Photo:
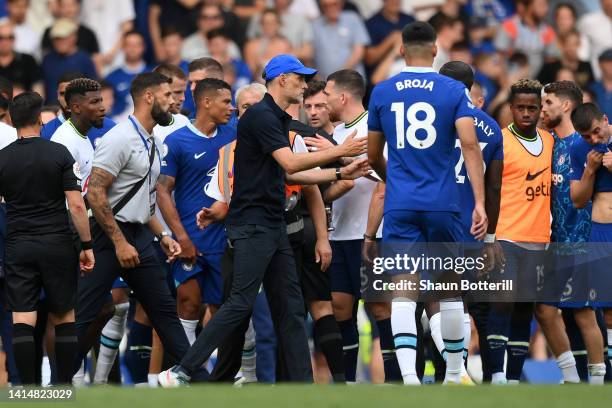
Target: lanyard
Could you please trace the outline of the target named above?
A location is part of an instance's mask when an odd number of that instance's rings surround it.
[[[129,119],[144,145],[147,152],[149,151],[149,146],[145,138],[140,131],[140,130],[133,117],[129,115]],[[158,160],[160,161],[160,167],[161,165],[161,155],[158,149],[158,145],[155,145],[156,152],[158,156]]]

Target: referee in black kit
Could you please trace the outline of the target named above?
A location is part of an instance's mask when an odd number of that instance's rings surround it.
[[[153,244],[153,234],[158,237],[162,248],[171,261],[180,251],[180,247],[163,228],[155,216],[156,184],[160,172],[162,141],[152,133],[155,125],[168,126],[173,119],[169,110],[173,101],[169,78],[159,73],[142,73],[132,81],[130,92],[134,102],[134,113],[106,133],[96,149],[88,187],[87,198],[95,218],[92,222],[92,233],[95,253],[98,261],[92,273],[80,280],[77,313],[80,341],[84,338],[88,326],[96,317],[107,298],[113,283],[119,275],[125,280],[146,312],[161,340],[172,364],[180,360],[190,346],[176,312],[176,304],[170,293],[164,271],[159,263]],[[79,349],[79,361],[87,352],[85,342],[81,341]]]
[[[268,299],[280,349],[287,364],[287,379],[291,381],[312,382],[312,370],[304,323],[304,306],[293,253],[288,239],[284,216],[285,192],[285,172],[292,174],[330,162],[336,158],[333,149],[307,154],[293,154],[289,141],[289,128],[292,118],[285,111],[289,105],[301,103],[307,80],[316,75],[316,70],[304,66],[296,57],[289,55],[278,55],[267,64],[263,74],[268,92],[261,101],[248,109],[239,122],[234,164],[234,189],[226,223],[228,240],[234,249],[234,272],[230,296],[204,328],[196,341],[178,365],[159,374],[159,383],[166,388],[186,385],[191,377],[210,355],[242,321],[249,317],[262,281]],[[365,142],[353,141],[354,155],[365,153]]]
[[[0,151],[0,195],[4,196],[7,204],[7,235],[5,265],[8,302],[13,314],[13,344],[16,363],[22,384],[35,384],[36,355],[33,335],[37,317],[37,308],[42,288],[48,305],[50,318],[55,327],[55,358],[59,383],[71,383],[73,364],[77,348],[77,336],[74,311],[76,300],[79,262],[82,273],[90,273],[94,266],[94,257],[85,204],[81,196],[81,187],[74,171],[75,162],[66,147],[40,138],[42,98],[35,92],[26,92],[14,98],[9,108],[10,116],[20,139]],[[72,217],[72,221],[81,241],[80,257],[75,245],[66,208],[66,200]]]

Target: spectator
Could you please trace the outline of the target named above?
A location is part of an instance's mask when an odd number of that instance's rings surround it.
[[[499,83],[504,73],[504,68],[501,56],[497,53],[481,53],[474,56],[475,80],[480,83],[485,101],[484,105],[482,109],[487,111],[491,101],[495,98],[499,90]]]
[[[221,6],[215,5],[210,5],[203,3],[199,10],[197,27],[198,31],[186,38],[182,50],[182,58],[188,61],[210,55],[207,44],[207,35],[209,31],[216,29],[225,29],[224,22]],[[240,58],[241,54],[236,44],[231,41],[229,51],[232,58]]]
[[[243,48],[246,40],[246,26],[236,14],[224,5],[228,1],[218,0],[203,0],[203,4],[211,5],[220,7],[224,22],[224,27],[230,39],[241,49]]]
[[[320,16],[320,10],[316,0],[291,0],[290,2],[289,13],[303,16],[312,21]]]
[[[280,27],[281,23],[279,14],[273,9],[268,9],[262,13],[260,20],[261,30],[261,35],[257,38],[248,41],[244,50],[245,61],[253,75],[257,79],[261,78],[261,72],[268,61],[277,55],[293,53],[290,42],[280,34]]]
[[[289,41],[293,50],[293,54],[305,63],[312,60],[313,56],[313,48],[312,44],[313,38],[312,25],[310,21],[304,16],[291,11],[293,5],[296,0],[274,0],[274,7],[280,18],[280,34]],[[247,35],[248,39],[254,39],[262,36],[261,13],[251,19],[249,25]]]
[[[44,96],[44,88],[42,85],[42,73],[39,65],[31,55],[16,52],[14,48],[15,40],[15,36],[12,24],[8,20],[4,19],[0,22],[0,75],[8,79],[12,82],[14,87],[18,87],[19,89],[29,91],[34,90]]]
[[[43,125],[43,126],[48,123],[54,120],[57,116],[59,112],[59,108],[55,105],[46,105],[42,107],[41,112],[41,121]]]
[[[224,30],[217,29],[209,32],[207,36],[208,40],[208,46],[211,57],[224,66],[225,81],[232,85],[232,90],[235,91],[241,87],[252,82],[252,76],[248,66],[245,62],[240,59],[232,58],[229,54],[229,44],[232,42]],[[230,73],[232,74],[231,79],[233,80],[228,81]],[[225,68],[229,66],[231,70]]]
[[[120,54],[123,35],[128,32],[134,29],[135,10],[132,2],[123,0],[82,0],[82,11],[81,16],[83,23],[93,30],[99,42],[101,54],[99,60],[99,67],[102,72],[109,71],[121,63],[121,58]]]
[[[469,44],[465,41],[461,41],[454,44],[451,49],[449,56],[451,61],[460,61],[465,63],[469,65],[473,65],[473,55],[470,50]]]
[[[162,43],[164,58],[161,62],[179,66],[187,75],[188,71],[188,66],[189,62],[181,58],[181,56],[183,45],[183,39],[178,29],[170,26],[171,27],[165,27],[162,33]]]
[[[513,15],[515,11],[515,4],[514,0],[479,0],[477,1],[468,1],[463,9],[469,18],[481,18],[485,20],[490,30],[490,36],[494,36],[497,26],[505,20]]]
[[[91,29],[80,23],[79,19],[81,9],[79,0],[57,0],[59,9],[59,18],[66,19],[73,21],[78,26],[77,37],[78,41],[77,44],[80,49],[87,52],[92,55],[98,54],[100,51],[97,38],[95,34]],[[51,41],[50,34],[51,26],[44,31],[42,42],[42,47],[43,53],[47,53],[51,48]]]
[[[593,12],[585,15],[578,21],[578,30],[587,37],[590,51],[590,61],[596,78],[601,80],[601,72],[598,63],[598,57],[606,50],[612,47],[612,0],[601,0],[601,11]]]
[[[115,99],[114,94],[114,89],[112,85],[106,81],[102,80],[104,81],[100,81],[101,87],[101,95],[103,100],[102,102],[106,112],[108,113],[112,112],[112,107],[113,109]]]
[[[178,28],[183,39],[196,31],[196,19],[199,2],[193,1],[159,0],[150,0],[148,19],[148,24],[156,60],[160,61],[164,60],[162,38],[162,26],[172,26]]]
[[[543,64],[545,59],[551,57],[558,57],[559,53],[556,44],[556,38],[554,30],[549,25],[544,22],[548,9],[548,5],[547,0],[517,0],[517,15],[514,16],[504,21],[495,39],[495,45],[497,49],[504,52],[509,55],[516,51],[520,51],[524,53],[528,56],[529,60],[531,77],[537,75]]]
[[[238,17],[244,21],[248,21],[248,20],[256,15],[262,13],[266,9],[267,5],[267,0],[235,0],[233,5],[232,10]]]
[[[367,65],[374,66],[392,50],[395,52],[401,43],[401,31],[403,27],[415,19],[411,16],[401,12],[401,0],[383,0],[383,5],[380,11],[366,21],[366,25],[371,41],[370,46],[366,48],[365,57],[365,61]]]
[[[471,53],[474,55],[481,53],[492,53],[496,51],[493,41],[496,31],[496,27],[490,27],[487,19],[482,17],[472,17],[469,21],[469,28],[467,32],[469,39]]]
[[[143,58],[145,51],[145,44],[143,36],[138,31],[132,31],[125,34],[123,40],[123,51],[125,58],[125,62],[111,73],[104,79],[113,86],[115,101],[112,111],[112,117],[120,120],[132,110],[132,102],[130,94],[130,88],[132,81],[137,75],[149,70]]]
[[[580,60],[578,53],[581,37],[577,31],[569,31],[559,37],[559,43],[561,51],[561,56],[560,60],[544,64],[537,78],[542,84],[546,84],[554,82],[560,69],[565,68],[575,73],[576,83],[582,88],[587,87],[590,83],[594,81],[594,75],[590,63],[585,61]]]
[[[47,103],[57,103],[57,82],[61,75],[66,72],[71,71],[81,72],[86,77],[94,79],[98,77],[91,55],[79,49],[77,43],[77,37],[78,25],[71,20],[62,18],[55,22],[50,30],[49,34],[52,44],[52,51],[45,56],[42,64],[43,74],[45,85],[45,94],[47,98]]]
[[[40,59],[40,36],[35,29],[26,22],[26,17],[29,5],[29,0],[8,0],[7,5],[8,17],[13,25],[16,39],[14,48],[16,52],[26,53]]]
[[[189,85],[186,90],[185,96],[185,100],[183,104],[183,110],[185,111],[185,115],[191,119],[195,117],[195,105],[193,97],[193,92],[197,83],[198,82],[206,78],[214,78],[222,80],[224,77],[223,66],[217,61],[209,57],[203,57],[190,61],[188,68],[188,81]]]
[[[341,69],[355,69],[362,75],[366,75],[362,62],[366,48],[371,42],[365,25],[357,13],[350,11],[343,11],[343,0],[320,0],[320,5],[323,15],[317,19],[313,23],[315,58],[315,63],[322,78],[326,78],[330,74]]]
[[[558,38],[571,32],[577,31],[576,21],[577,23],[577,13],[575,7],[570,3],[563,2],[558,4],[555,9],[554,16],[554,24]],[[578,51],[578,56],[580,60],[589,61],[589,44],[588,37],[580,33],[580,47]],[[561,49],[562,46],[559,41],[559,46]]]
[[[599,65],[602,75],[601,80],[593,83],[590,89],[594,96],[596,104],[600,107],[601,111],[607,115],[609,121],[612,121],[612,48],[609,48],[600,55],[599,60]]]
[[[450,52],[454,44],[455,44],[463,40],[464,36],[464,26],[461,20],[455,17],[450,17],[443,13],[439,13],[430,19],[430,23],[436,31],[437,37],[436,41],[437,49],[437,54],[434,60],[433,68],[437,71],[445,64],[450,61]]]

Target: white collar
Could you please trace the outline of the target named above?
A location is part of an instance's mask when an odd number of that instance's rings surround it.
[[[206,138],[213,138],[217,135],[218,131],[218,127],[216,127],[213,133],[209,136],[199,131],[190,121],[186,126],[194,133],[199,136]]]
[[[60,123],[64,123],[66,120],[62,112],[60,110],[60,112],[57,117],[60,122]]]
[[[403,72],[416,73],[422,73],[437,72],[431,67],[419,67],[407,66],[401,71]]]

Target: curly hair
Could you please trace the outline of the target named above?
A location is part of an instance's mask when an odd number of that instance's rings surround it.
[[[94,80],[86,78],[78,78],[70,81],[66,88],[65,93],[65,99],[67,104],[70,104],[72,99],[76,96],[84,96],[88,92],[93,92],[100,91],[101,87],[100,83]]]
[[[509,100],[511,103],[517,94],[534,94],[541,98],[542,85],[539,81],[531,79],[523,78],[518,81],[511,86]]]

